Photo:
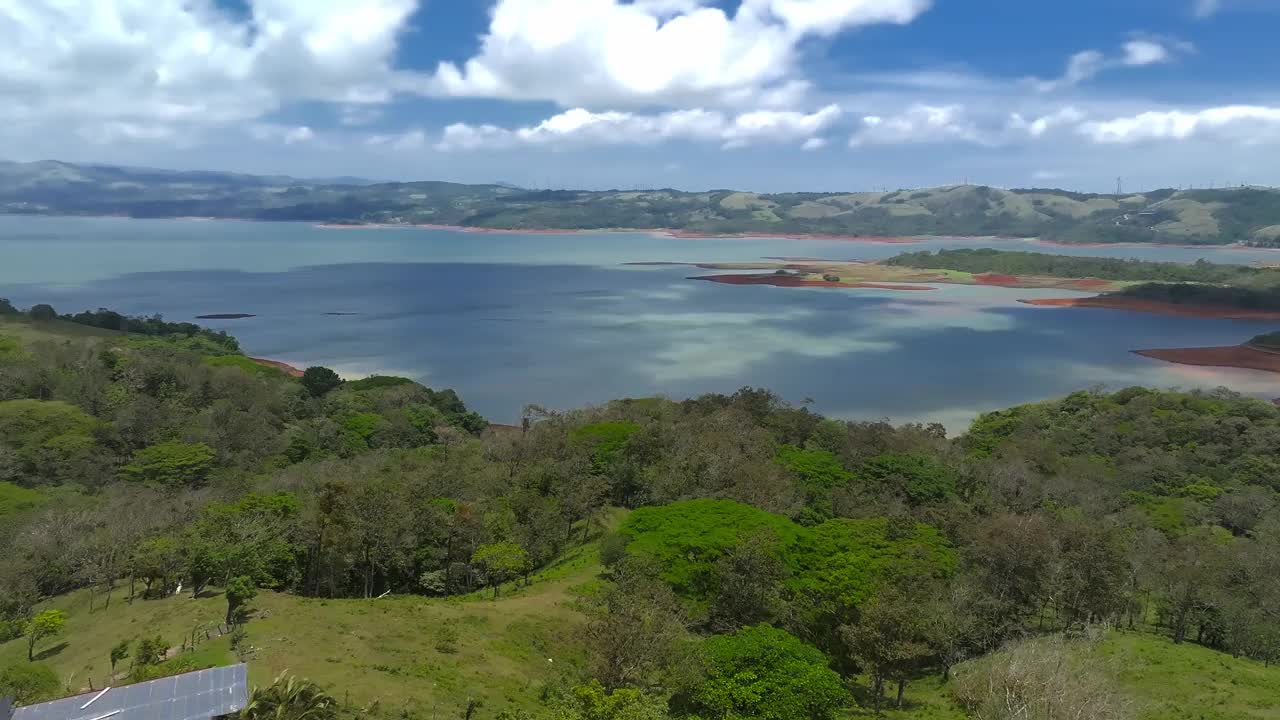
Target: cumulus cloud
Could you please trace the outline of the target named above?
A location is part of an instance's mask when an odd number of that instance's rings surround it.
[[[674,111],[656,114],[640,114],[618,111],[594,112],[581,108],[565,111],[535,125],[511,129],[488,124],[476,125],[457,123],[446,127],[436,148],[444,151],[463,150],[501,149],[519,146],[565,147],[599,145],[645,145],[677,140],[721,142],[728,149],[752,144],[807,141],[831,127],[841,115],[840,107],[832,105],[808,114],[794,111],[760,110],[729,116],[719,111],[700,109]]]
[[[1224,139],[1245,142],[1255,142],[1280,139],[1280,107],[1237,105],[1202,109],[1197,111],[1150,111],[1131,116],[1083,123],[1078,130],[1093,142],[1118,144],[1158,140],[1183,140],[1204,135],[1211,135]]]
[[[461,64],[442,62],[430,79],[405,78],[405,87],[436,95],[551,101],[566,107],[599,107],[739,105],[792,102],[806,86],[797,66],[799,47],[807,38],[830,36],[855,27],[886,23],[907,24],[927,10],[932,0],[743,0],[733,13],[695,0],[650,0],[629,3],[621,0],[498,0],[478,54]]]
[[[888,116],[866,115],[861,120],[861,126],[850,140],[851,147],[875,145],[953,142],[957,141],[986,144],[991,142],[969,116],[964,106],[958,105],[937,106],[917,104],[900,113]]]
[[[1075,126],[1087,117],[1084,112],[1072,106],[1068,106],[1049,113],[1028,119],[1020,113],[1012,113],[1007,128],[1015,132],[1023,132],[1033,138],[1038,138],[1057,128]]]
[[[1094,78],[1105,70],[1121,67],[1140,67],[1173,61],[1176,52],[1191,52],[1194,48],[1190,44],[1171,38],[1135,33],[1133,38],[1122,45],[1122,55],[1110,59],[1102,50],[1090,49],[1075,53],[1069,59],[1062,75],[1052,79],[1031,78],[1030,83],[1039,92],[1046,93],[1076,86]]]
[[[0,0],[0,119],[7,124],[47,129],[57,127],[107,142],[115,138],[164,140],[177,133],[260,118],[289,102],[315,100],[363,104],[385,101],[397,39],[416,4],[416,0],[247,0],[245,15],[231,14],[210,0],[95,0],[91,2],[61,2],[57,0]]]

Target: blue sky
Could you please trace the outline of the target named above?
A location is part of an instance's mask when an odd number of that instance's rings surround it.
[[[17,40],[0,48],[0,142],[8,159],[81,161],[315,176],[357,175],[380,179],[502,180],[537,187],[735,187],[773,191],[915,187],[959,182],[1110,190],[1120,175],[1128,189],[1234,183],[1280,184],[1280,106],[1275,39],[1280,27],[1280,0],[1078,0],[1072,3],[999,0],[68,0],[0,0],[0,36]]]

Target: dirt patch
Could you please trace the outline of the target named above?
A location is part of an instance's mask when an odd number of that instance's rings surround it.
[[[1136,350],[1132,352],[1141,356],[1172,363],[1196,366],[1223,367],[1258,370],[1280,373],[1280,353],[1261,350],[1246,344],[1237,346],[1171,349]]]
[[[263,366],[272,367],[280,370],[292,377],[302,377],[305,372],[297,368],[284,362],[260,358],[248,358],[252,361]]]
[[[1258,310],[1213,306],[1194,306],[1140,299],[1110,296],[1094,296],[1096,297],[1072,298],[1023,299],[1018,301],[1029,305],[1051,307],[1081,307],[1132,311],[1188,317],[1227,319],[1266,320],[1271,321],[1280,320],[1280,311]]]
[[[721,275],[695,276],[687,279],[701,280],[734,285],[766,285],[780,287],[826,287],[894,290],[905,291],[927,291],[937,289],[926,285],[909,285],[866,282],[858,283],[817,280],[791,275],[755,274],[725,274]]]
[[[975,274],[973,277],[978,284],[1008,287],[1017,287],[1021,286],[1022,282],[1018,277],[1010,275],[991,273],[984,273],[982,274]]]

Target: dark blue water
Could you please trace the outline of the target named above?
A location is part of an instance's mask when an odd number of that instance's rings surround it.
[[[512,421],[529,402],[566,409],[618,397],[662,394],[677,398],[753,385],[770,387],[795,402],[812,397],[818,410],[843,417],[938,420],[957,430],[978,412],[1098,385],[1225,386],[1264,396],[1280,395],[1274,374],[1180,367],[1131,355],[1136,348],[1233,344],[1275,327],[1265,323],[1184,318],[1090,309],[1037,308],[1016,303],[1017,299],[1070,293],[953,286],[926,293],[722,285],[686,279],[688,267],[624,267],[625,262],[751,260],[774,254],[864,259],[922,247],[778,240],[678,240],[647,235],[490,236],[436,231],[327,231],[296,225],[0,217],[0,293],[21,305],[48,301],[62,312],[102,306],[183,321],[207,313],[255,313],[254,319],[200,322],[235,333],[248,353],[303,364],[326,364],[351,377],[379,372],[409,375],[433,386],[457,388],[467,402],[495,421]],[[1139,248],[1143,257],[1245,261],[1279,255],[1251,251]],[[1133,254],[1133,249],[1107,248],[1111,255]]]

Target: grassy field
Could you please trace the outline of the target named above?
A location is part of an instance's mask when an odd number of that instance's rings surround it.
[[[381,599],[322,600],[263,591],[251,604],[255,615],[248,625],[247,654],[252,685],[267,684],[283,670],[314,680],[358,706],[377,701],[386,709],[411,708],[425,714],[435,709],[443,717],[458,717],[471,697],[482,701],[486,718],[507,707],[536,708],[542,688],[582,664],[582,653],[575,630],[585,619],[577,608],[580,596],[598,582],[598,549],[594,543],[576,549],[534,577],[530,587],[507,586],[495,601],[490,590],[453,600],[396,595]],[[65,632],[36,646],[37,657],[55,669],[71,689],[102,688],[110,676],[109,649],[122,639],[160,636],[176,647],[196,629],[213,629],[211,640],[201,642],[191,659],[212,666],[236,661],[227,637],[219,637],[215,629],[225,614],[225,600],[213,591],[193,600],[188,593],[163,599],[126,601],[127,586],[117,590],[108,608],[98,596],[90,613],[88,593],[81,591],[59,598],[49,605],[69,613]],[[25,661],[26,642],[18,640],[0,645],[0,667]],[[117,671],[128,671],[128,660]]]
[[[64,342],[70,338],[93,338],[122,337],[126,334],[116,331],[102,329],[62,320],[55,320],[47,322],[34,322],[23,316],[0,316],[0,336],[6,336],[24,344],[40,341],[55,341]]]

